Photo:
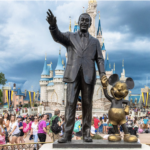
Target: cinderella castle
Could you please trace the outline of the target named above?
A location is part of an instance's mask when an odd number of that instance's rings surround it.
[[[39,80],[40,86],[40,101],[46,102],[48,101],[49,102],[49,106],[48,107],[51,112],[55,110],[57,108],[61,110],[62,114],[64,113],[66,102],[66,93],[67,83],[63,83],[63,76],[65,68],[65,62],[67,62],[67,52],[65,56],[66,57],[66,61],[62,60],[61,55],[61,51],[59,51],[59,54],[57,64],[57,65],[54,71],[52,68],[52,63],[48,64],[47,65],[47,60],[45,56],[45,58],[43,70],[42,72],[40,82]],[[96,32],[95,21],[95,19],[97,15],[97,4],[96,0],[90,0],[88,3],[88,7],[86,11],[91,17],[92,19],[92,24],[89,30],[89,33],[93,36],[99,40],[104,60],[105,60],[105,69],[107,77],[107,78],[114,73],[115,73],[115,62],[112,69],[110,64],[109,62],[108,53],[106,57],[106,50],[105,45],[102,34],[101,21],[100,16],[99,14],[98,28]],[[99,116],[107,111],[110,107],[110,102],[105,98],[102,87],[98,70],[97,66],[95,63],[96,73],[96,82],[94,90],[93,101],[93,114],[97,114]],[[120,80],[124,81],[126,80],[125,73],[124,64],[124,60],[122,66],[122,71],[121,75]],[[78,32],[79,28],[78,24],[75,22],[74,28],[73,32]],[[72,32],[71,25],[71,21],[70,19],[69,31]],[[111,87],[109,85],[108,90],[109,95],[111,93],[109,92]],[[80,95],[79,98],[82,102],[82,98]],[[130,98],[127,95],[126,99]]]

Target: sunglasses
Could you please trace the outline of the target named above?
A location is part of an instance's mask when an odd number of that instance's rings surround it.
[[[35,118],[33,119],[37,119],[39,118]]]

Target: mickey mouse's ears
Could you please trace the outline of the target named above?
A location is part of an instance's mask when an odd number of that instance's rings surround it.
[[[118,80],[119,82],[119,78],[118,74],[113,74],[109,77],[108,81],[110,85],[114,85]]]
[[[133,89],[134,87],[134,83],[133,79],[129,77],[129,78],[126,79],[127,88],[129,89]]]

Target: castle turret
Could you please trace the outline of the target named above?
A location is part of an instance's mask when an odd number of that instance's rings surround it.
[[[111,71],[110,66],[108,54],[107,55],[106,67],[105,71]]]
[[[41,95],[40,100],[41,102],[47,100],[47,85],[49,82],[49,75],[50,77],[49,71],[46,60],[46,56],[45,55],[45,60],[43,70],[41,76],[41,78],[39,84],[40,82],[40,87]]]
[[[53,72],[52,65],[52,61],[50,64],[50,78],[53,78]]]
[[[111,64],[110,66],[109,59],[108,55],[107,53],[107,58],[105,70],[106,72],[107,78],[109,78],[109,76],[113,74],[113,69],[111,69]]]
[[[102,50],[101,48],[103,56],[104,60],[105,60],[106,52],[104,41],[104,37],[103,39]]]
[[[122,62],[122,71],[120,80],[124,82],[125,82],[126,79],[125,74],[124,63],[124,59]]]
[[[49,77],[49,73],[46,60],[46,55],[45,58],[43,70],[41,76],[41,78],[48,78]]]
[[[100,20],[100,13],[99,15],[99,19],[97,33],[97,39],[99,40],[101,47],[103,46],[102,37],[101,23]]]
[[[62,64],[61,51],[62,50],[59,50],[59,54],[56,68],[55,69],[55,75],[53,81],[55,85],[54,93],[55,97],[54,99],[55,99],[54,101],[58,103],[56,104],[62,104],[62,100],[64,100],[64,92],[61,91],[64,91],[64,85],[63,78],[64,72],[64,68]],[[58,94],[59,96],[59,97],[57,96]]]
[[[69,27],[69,31],[72,32],[71,25],[71,16],[70,18],[70,22]]]
[[[53,78],[53,71],[52,66],[52,62],[49,64],[47,64],[49,74],[49,78]]]
[[[96,0],[90,0],[88,4],[88,8],[86,12],[90,15],[92,19],[92,23],[89,29],[89,33],[93,36],[95,37],[96,30],[95,29],[95,18],[97,13],[96,6],[97,8],[97,4]]]

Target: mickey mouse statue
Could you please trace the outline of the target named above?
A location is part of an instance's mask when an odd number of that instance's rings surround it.
[[[115,133],[115,134],[109,136],[108,139],[110,141],[114,142],[121,141],[121,137],[118,130],[118,125],[121,125],[124,132],[124,141],[127,142],[137,142],[137,137],[133,135],[130,135],[126,126],[126,118],[125,116],[129,114],[129,101],[124,99],[128,94],[128,89],[133,89],[134,85],[134,82],[132,78],[127,78],[125,82],[119,81],[119,78],[117,74],[114,74],[110,76],[108,80],[106,76],[105,79],[103,79],[102,83],[105,96],[111,103],[111,106],[108,113],[109,119],[109,121],[113,126]],[[108,83],[113,86],[112,87],[110,91],[112,93],[110,94],[114,97],[109,96],[107,90]],[[124,109],[122,105],[122,104],[126,104],[126,106]]]

